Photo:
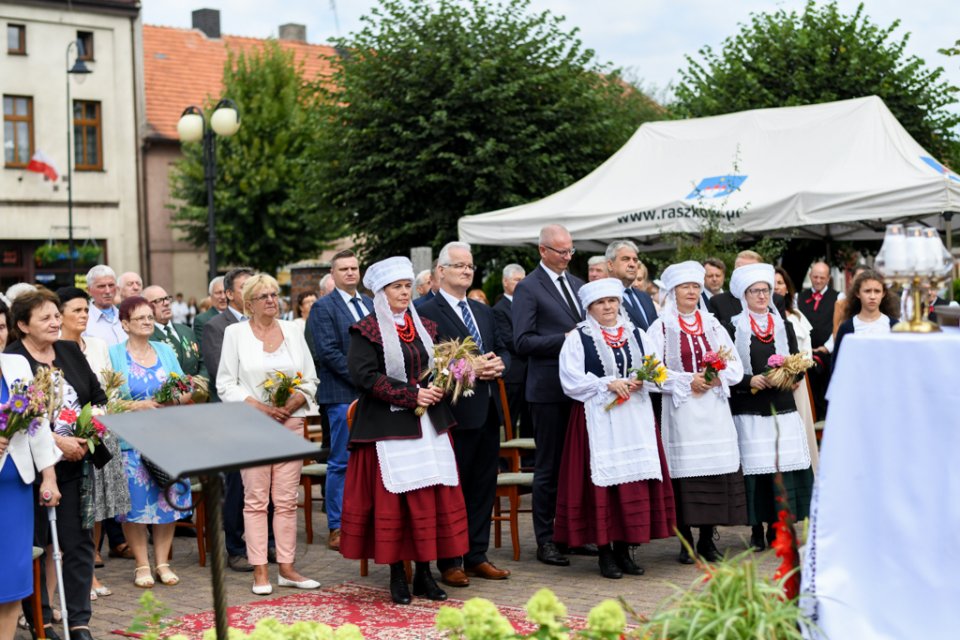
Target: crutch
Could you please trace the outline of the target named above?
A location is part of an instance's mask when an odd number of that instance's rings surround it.
[[[70,638],[62,569],[62,554],[59,543],[57,526],[56,507],[47,507],[48,519],[49,519],[56,573],[58,591],[60,603],[63,627],[63,640],[69,640]],[[45,491],[42,496],[45,502],[51,499],[52,495],[49,491]],[[43,624],[42,620],[38,623]]]

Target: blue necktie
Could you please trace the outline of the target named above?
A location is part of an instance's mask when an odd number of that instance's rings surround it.
[[[360,303],[360,299],[357,297],[351,298],[351,303],[352,303],[356,312],[358,320],[365,318],[366,313]]]
[[[463,321],[477,346],[480,353],[484,353],[483,345],[479,330],[475,324],[466,301],[461,301],[458,303],[463,319]]]

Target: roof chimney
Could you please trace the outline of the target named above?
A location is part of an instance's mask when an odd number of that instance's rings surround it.
[[[306,43],[306,26],[302,24],[292,23],[288,23],[279,26],[279,39],[282,41],[290,41]]]
[[[220,30],[220,14],[219,10],[206,8],[192,11],[192,27],[201,31],[209,38],[214,39],[219,39],[221,35]]]

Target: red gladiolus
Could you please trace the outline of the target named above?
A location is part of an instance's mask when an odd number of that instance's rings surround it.
[[[799,595],[800,585],[800,571],[794,571],[799,565],[799,555],[791,515],[787,509],[779,510],[778,521],[772,525],[776,532],[776,537],[771,546],[777,557],[782,560],[774,575],[777,581],[790,574],[788,579],[784,583],[785,598],[792,600]]]

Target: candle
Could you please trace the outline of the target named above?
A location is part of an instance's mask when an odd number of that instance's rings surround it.
[[[907,255],[906,239],[904,233],[902,225],[896,224],[888,225],[883,244],[879,255],[883,257],[883,271],[889,275],[904,273],[909,267]]]
[[[936,229],[928,228],[923,230],[924,257],[926,261],[925,268],[925,272],[932,276],[940,276],[944,267],[944,247],[942,242]]]
[[[922,273],[928,269],[924,243],[921,232],[920,226],[909,226],[906,231],[906,235],[907,271],[912,275]]]

